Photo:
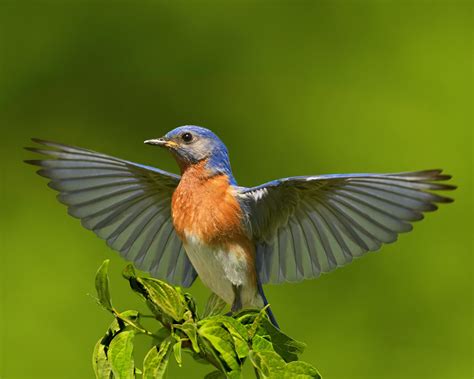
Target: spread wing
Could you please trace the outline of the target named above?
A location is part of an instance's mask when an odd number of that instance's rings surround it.
[[[41,167],[37,174],[50,179],[49,186],[59,192],[58,200],[68,206],[69,214],[80,219],[83,226],[93,231],[96,235],[105,240],[108,246],[117,251],[126,259],[132,261],[140,269],[148,272],[155,277],[165,279],[171,283],[183,286],[190,286],[198,275],[187,257],[181,242],[174,229],[171,218],[171,196],[181,177],[161,170],[116,158],[92,151],[37,139],[32,140],[46,148],[27,148],[27,150],[46,155],[49,159],[25,161]]]
[[[436,210],[436,203],[450,203],[453,199],[431,192],[441,190],[451,190],[457,187],[439,181],[449,180],[450,176],[441,174],[441,170],[428,170],[424,171],[389,174],[363,174],[329,175],[287,178],[274,181],[252,188],[241,189],[239,196],[242,203],[249,213],[249,224],[257,244],[257,266],[262,283],[272,282],[295,281],[316,277],[348,263],[367,252],[377,250],[385,243],[390,243],[396,240],[399,233],[407,232],[412,229],[411,222],[423,219],[423,213]]]

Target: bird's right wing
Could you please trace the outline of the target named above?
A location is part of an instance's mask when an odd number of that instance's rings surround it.
[[[438,190],[450,190],[456,187],[439,181],[449,180],[450,176],[441,174],[441,170],[428,170],[426,171],[387,174],[362,174],[328,175],[286,178],[273,181],[254,188],[240,188],[239,197],[249,216],[247,221],[252,235],[257,242],[257,266],[260,279],[262,283],[272,282],[295,281],[312,278],[346,264],[369,251],[377,251],[383,243],[390,243],[396,240],[399,233],[410,231],[412,227],[411,222],[422,219],[423,213],[437,209],[436,203],[452,202],[450,198],[433,193]]]
[[[172,194],[180,180],[179,176],[154,168],[119,159],[89,150],[37,139],[32,140],[45,148],[27,148],[27,150],[47,156],[48,159],[25,161],[29,163],[41,167],[37,174],[50,179],[49,186],[59,192],[58,199],[68,207],[69,214],[80,219],[83,226],[93,231],[96,235],[105,240],[108,246],[117,251],[126,259],[132,261],[139,269],[149,272],[152,276],[166,280],[174,284],[186,287],[192,284],[197,275],[185,252],[181,242],[174,229],[171,218],[171,200]]]

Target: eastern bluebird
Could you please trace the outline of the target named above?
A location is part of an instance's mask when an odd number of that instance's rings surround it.
[[[395,242],[398,234],[412,230],[411,222],[421,220],[424,212],[437,210],[435,203],[450,203],[452,199],[432,192],[439,190],[453,190],[455,186],[439,182],[451,179],[439,170],[382,174],[358,174],[303,176],[280,179],[252,188],[238,186],[233,176],[226,146],[212,131],[196,126],[182,126],[171,131],[162,138],[147,140],[146,144],[165,147],[172,153],[181,170],[181,176],[154,168],[84,149],[36,139],[32,140],[47,148],[26,148],[52,159],[26,161],[41,167],[38,174],[50,179],[49,186],[59,192],[58,200],[68,206],[69,214],[80,219],[83,226],[93,231],[113,249],[151,275],[185,287],[191,286],[198,274],[203,283],[232,307],[233,312],[249,307],[260,308],[268,304],[261,285],[314,278],[346,264],[367,252],[377,250],[385,243]],[[276,320],[268,308],[271,321],[277,326]]]

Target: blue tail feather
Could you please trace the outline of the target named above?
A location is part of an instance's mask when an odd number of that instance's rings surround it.
[[[276,328],[280,329],[280,328],[273,313],[270,306],[266,310],[268,316],[271,322]],[[268,305],[268,302],[264,293],[263,288],[259,280],[257,280],[258,292],[262,298],[264,302],[264,306]]]

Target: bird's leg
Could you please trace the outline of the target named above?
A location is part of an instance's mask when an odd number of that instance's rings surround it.
[[[233,290],[234,294],[234,300],[231,308],[231,312],[234,313],[238,311],[242,308],[241,293],[241,285],[232,285]]]

